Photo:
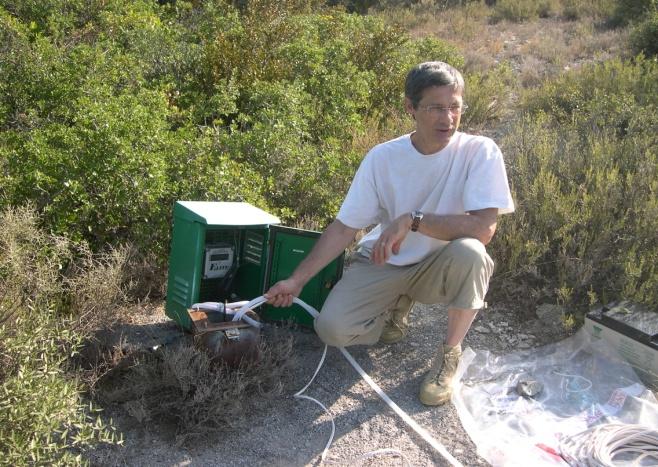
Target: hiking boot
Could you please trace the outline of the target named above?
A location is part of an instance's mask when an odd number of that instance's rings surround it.
[[[450,400],[453,382],[462,352],[460,344],[453,346],[441,345],[431,368],[425,377],[420,389],[419,399],[423,404],[433,406],[440,405]]]
[[[394,308],[391,310],[390,315],[386,322],[382,333],[379,340],[381,343],[388,344],[396,343],[404,339],[407,335],[409,323],[408,322],[408,316],[412,308],[414,303],[408,295],[401,295],[398,299]]]

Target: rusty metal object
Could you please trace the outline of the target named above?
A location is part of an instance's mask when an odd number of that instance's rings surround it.
[[[193,324],[192,329],[196,347],[208,353],[213,362],[226,364],[234,367],[245,361],[251,362],[259,360],[260,355],[260,329],[259,329],[241,321],[232,322],[222,313],[201,310],[197,311],[188,310]],[[259,320],[258,314],[250,310],[246,314],[254,319]]]

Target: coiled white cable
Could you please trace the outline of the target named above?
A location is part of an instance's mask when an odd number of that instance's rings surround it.
[[[339,350],[360,375],[389,407],[396,413],[418,434],[452,465],[462,467],[462,464],[450,454],[444,446],[436,440],[423,428],[419,425],[405,412],[390,399],[386,394],[361,367],[344,347],[338,347]],[[313,376],[304,388],[296,393],[293,397],[311,400],[320,406],[330,416],[332,427],[331,435],[321,457],[322,462],[324,462],[335,433],[335,425],[332,414],[322,403],[308,396],[301,395],[310,385],[313,381],[318,373],[324,361],[327,350],[326,344],[319,364]],[[243,305],[240,309],[234,316],[233,320],[236,321],[242,319],[247,311],[268,302],[265,297],[261,296]],[[381,454],[396,454],[401,456],[404,461],[408,463],[405,457],[400,451],[391,449],[384,449],[370,452],[359,458],[359,459]],[[319,314],[317,310],[296,297],[292,301],[301,306],[315,319]]]
[[[560,452],[570,465],[594,467],[619,465],[614,459],[624,453],[628,465],[638,466],[645,465],[658,465],[658,430],[644,426],[619,423],[610,423],[596,426],[560,441]],[[644,463],[653,460],[650,464]]]

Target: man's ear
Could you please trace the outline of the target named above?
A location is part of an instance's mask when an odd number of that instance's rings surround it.
[[[413,105],[412,100],[407,97],[405,97],[404,105],[406,112],[410,114],[415,121],[415,114],[416,110]]]

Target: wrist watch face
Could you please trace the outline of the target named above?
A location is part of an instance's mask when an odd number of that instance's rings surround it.
[[[411,231],[416,232],[418,229],[420,222],[422,219],[424,214],[420,211],[414,211],[411,213],[412,219]]]

